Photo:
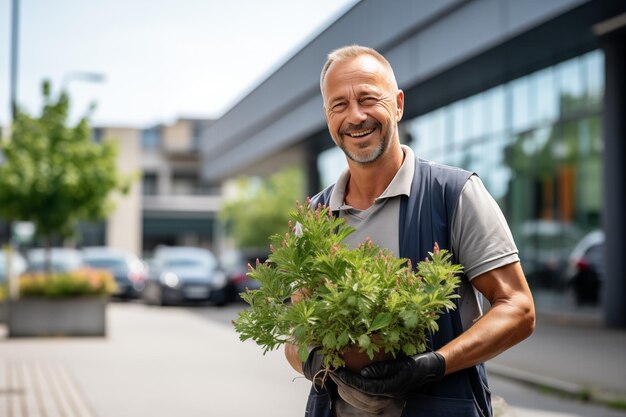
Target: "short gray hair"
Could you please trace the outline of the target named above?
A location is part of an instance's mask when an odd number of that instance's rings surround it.
[[[320,89],[323,89],[323,83],[326,75],[331,65],[335,62],[356,58],[363,55],[369,55],[373,57],[386,67],[391,73],[393,76],[393,70],[390,64],[384,56],[372,48],[355,44],[352,45],[341,47],[334,50],[328,54],[327,59],[322,69],[320,77]],[[392,78],[395,84],[395,74]]]

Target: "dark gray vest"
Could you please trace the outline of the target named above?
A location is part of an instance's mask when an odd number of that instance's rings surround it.
[[[452,217],[462,189],[472,173],[456,168],[436,164],[415,158],[415,172],[412,184],[410,197],[403,196],[400,208],[399,241],[400,257],[409,258],[414,266],[425,258],[437,242],[442,249],[450,250],[450,240]],[[447,375],[441,382],[430,387],[427,391],[408,399],[402,417],[488,417],[492,415],[489,390],[483,364]],[[462,333],[461,318],[458,309],[442,315],[438,321],[439,331],[430,336],[430,347],[435,351]],[[331,403],[336,393],[332,385],[328,384],[328,388],[318,392],[313,388],[310,394],[306,412],[306,417],[330,417],[335,415]],[[328,205],[333,186],[330,186],[311,199],[313,206]]]

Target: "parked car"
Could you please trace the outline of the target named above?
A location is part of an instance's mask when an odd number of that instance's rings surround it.
[[[561,277],[567,265],[568,256],[572,249],[584,234],[575,224],[551,220],[536,219],[523,222],[515,231],[514,236],[519,249],[521,262],[526,278],[533,289],[537,288],[563,290],[563,283]]]
[[[261,262],[265,261],[268,255],[267,252],[255,251],[229,250],[220,257],[220,263],[227,276],[228,284],[228,293],[230,301],[240,301],[239,294],[249,289],[259,289],[260,283],[246,275],[249,271],[248,264],[255,265],[257,258]]]
[[[17,251],[13,251],[11,256],[12,264],[12,269],[14,276],[18,276],[25,272],[27,267],[27,263],[23,256]],[[7,262],[8,258],[7,254],[4,250],[0,250],[0,285],[4,285],[6,281],[7,277]]]
[[[52,247],[49,252],[50,258],[50,270],[53,272],[67,272],[75,270],[84,266],[81,251],[76,249],[70,248]],[[36,248],[28,251],[27,254],[27,272],[44,272],[46,269],[46,249],[42,248]]]
[[[563,275],[563,279],[568,288],[573,289],[577,305],[598,305],[600,298],[600,291],[604,280],[605,272],[604,258],[605,242],[605,233],[601,230],[595,230],[584,236],[573,249],[569,257],[567,267]]]
[[[147,266],[141,259],[131,252],[119,249],[107,247],[88,247],[83,249],[83,262],[88,266],[95,269],[103,269],[109,271],[113,276],[116,282],[117,287],[117,291],[114,295],[121,298],[138,298],[143,290],[148,271]]]
[[[220,306],[226,304],[228,300],[228,284],[225,273],[220,269],[216,258],[211,251],[202,248],[192,247],[159,247],[155,252],[154,258],[150,265],[150,272],[142,296],[147,303],[156,305],[179,304],[190,302],[208,301]]]

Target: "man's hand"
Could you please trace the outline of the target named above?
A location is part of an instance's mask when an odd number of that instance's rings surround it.
[[[430,352],[419,355],[374,363],[362,369],[359,374],[351,372],[343,368],[335,371],[336,375],[347,384],[363,392],[376,395],[386,395],[401,398],[405,397],[410,393],[419,391],[432,383],[440,381],[445,373],[445,360],[438,352]]]
[[[317,347],[310,351],[307,360],[302,364],[302,368],[304,376],[309,380],[313,382],[320,387],[323,385],[324,376],[324,372],[320,372],[323,368],[323,362],[324,356],[321,352],[321,347]]]

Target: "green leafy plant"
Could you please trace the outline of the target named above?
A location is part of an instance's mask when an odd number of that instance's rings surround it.
[[[84,296],[107,296],[112,294],[116,291],[116,286],[114,278],[110,272],[102,270],[83,268],[71,272],[52,274],[35,273],[22,275],[19,280],[20,292],[22,296],[56,298],[81,297]]]
[[[321,346],[326,367],[331,368],[345,366],[344,354],[355,345],[371,359],[381,350],[395,357],[398,353],[413,355],[426,350],[428,332],[438,331],[437,319],[442,312],[455,308],[454,298],[462,266],[450,263],[451,253],[435,247],[428,260],[420,262],[415,272],[409,260],[396,258],[387,250],[367,241],[350,250],[342,241],[355,230],[342,219],[332,216],[326,207],[321,206],[313,210],[309,205],[296,204],[296,211],[291,213],[290,232],[273,236],[270,256],[267,261],[250,268],[249,276],[261,282],[260,289],[243,292],[242,297],[251,307],[241,312],[233,323],[242,340],[252,339],[267,352],[285,343],[293,343],[299,346],[298,354],[301,360],[306,360],[310,346]]]

